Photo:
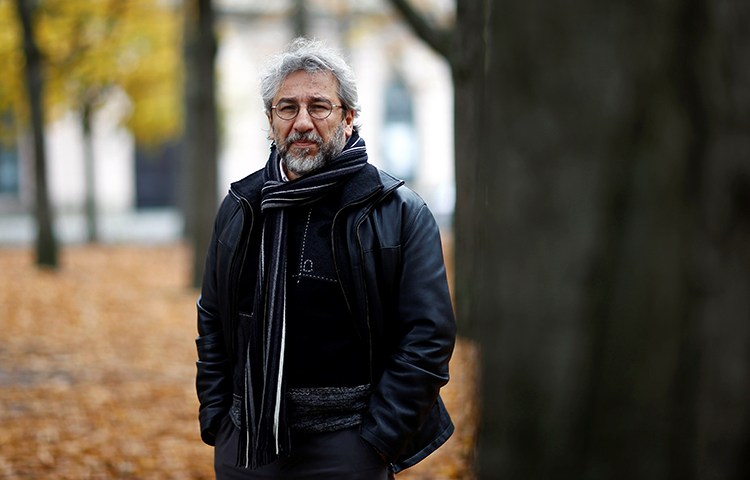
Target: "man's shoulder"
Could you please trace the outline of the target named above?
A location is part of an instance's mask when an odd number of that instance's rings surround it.
[[[259,170],[239,180],[232,183],[221,204],[217,216],[218,221],[225,221],[232,216],[240,207],[240,199],[243,198],[252,204],[256,202],[259,197],[263,182],[262,175],[263,171]]]
[[[376,167],[380,180],[386,190],[399,187],[404,186],[405,182],[401,179],[400,179],[381,169]]]
[[[265,170],[263,168],[252,173],[241,179],[231,183],[231,189],[236,191],[239,193],[253,193],[260,190],[262,188],[264,181],[263,175]]]
[[[260,169],[239,180],[235,181],[230,184],[229,196],[235,196],[243,198],[247,200],[251,203],[258,201],[260,197],[260,193],[264,183],[264,170]]]
[[[379,176],[385,192],[388,192],[388,197],[399,203],[412,207],[420,207],[426,204],[425,202],[419,194],[407,186],[404,180],[400,179],[381,169],[378,169]]]

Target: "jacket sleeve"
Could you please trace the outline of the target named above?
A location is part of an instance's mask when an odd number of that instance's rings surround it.
[[[447,281],[438,226],[427,206],[422,202],[405,213],[400,247],[401,257],[395,308],[395,324],[392,329],[397,338],[392,352],[387,359],[381,378],[374,387],[369,410],[363,422],[361,436],[391,461],[396,460],[416,435],[430,414],[434,413],[440,388],[449,381],[448,366],[455,342],[456,326]]]
[[[198,336],[196,340],[198,358],[197,362],[196,387],[199,403],[199,414],[201,437],[206,444],[213,445],[222,419],[227,412],[231,403],[231,369],[224,339],[217,289],[217,252],[220,213],[217,217],[211,242],[206,258],[201,294],[197,302],[197,324]]]

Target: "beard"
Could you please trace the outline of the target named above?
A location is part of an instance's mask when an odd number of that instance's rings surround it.
[[[306,175],[319,169],[330,163],[334,159],[342,152],[346,142],[343,125],[339,124],[330,139],[324,143],[321,137],[314,133],[310,132],[304,134],[297,132],[292,133],[282,142],[278,144],[278,153],[288,171],[300,176]],[[300,140],[316,142],[317,148],[317,154],[313,155],[310,154],[310,149],[297,150],[294,154],[290,148],[293,143]]]

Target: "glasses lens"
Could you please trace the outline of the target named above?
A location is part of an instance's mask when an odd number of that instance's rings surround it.
[[[296,104],[288,102],[284,102],[277,105],[275,109],[277,114],[281,119],[288,120],[295,118],[299,110],[299,106]]]
[[[321,100],[308,104],[307,109],[310,116],[316,119],[321,120],[328,118],[332,112],[333,106],[329,101]],[[298,104],[290,102],[281,102],[274,107],[275,110],[278,117],[284,120],[292,120],[298,115],[300,107]]]
[[[329,102],[322,101],[318,102],[315,102],[308,105],[308,111],[310,115],[314,118],[322,120],[327,118],[331,114],[332,108],[332,104]]]

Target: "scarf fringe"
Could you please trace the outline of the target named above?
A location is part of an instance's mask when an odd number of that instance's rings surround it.
[[[256,469],[274,462],[283,454],[291,450],[290,436],[287,428],[278,440],[271,435],[261,435],[253,441],[248,442],[247,436],[241,430],[240,437],[240,441],[238,447],[238,453],[236,466],[248,469]],[[279,442],[278,449],[276,443]],[[264,430],[269,431],[269,429]]]

